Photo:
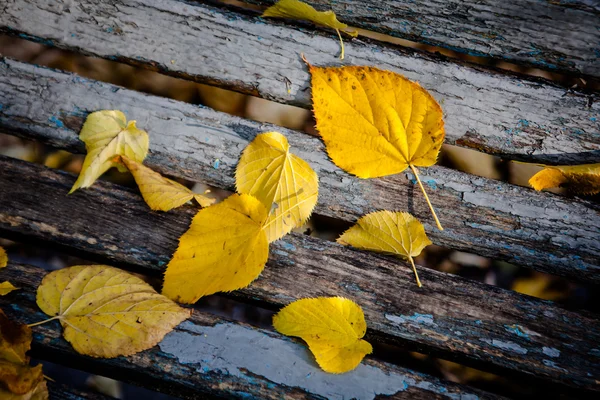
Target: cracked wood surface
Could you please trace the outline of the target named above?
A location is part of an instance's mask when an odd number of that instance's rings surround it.
[[[364,214],[381,209],[409,211],[423,222],[432,241],[438,245],[474,253],[578,280],[594,283],[600,282],[600,207],[596,203],[544,193],[435,166],[421,171],[429,195],[445,229],[441,232],[434,228],[432,217],[411,173],[407,172],[381,179],[361,180],[345,173],[330,162],[320,140],[305,134],[271,125],[254,122],[181,102],[143,94],[81,77],[4,59],[0,64],[0,91],[3,95],[0,111],[0,129],[74,152],[85,152],[84,144],[77,137],[87,113],[103,109],[120,109],[150,134],[150,155],[145,163],[161,172],[195,181],[201,181],[229,190],[234,190],[234,170],[243,149],[259,133],[272,130],[280,131],[287,136],[293,152],[307,161],[320,177],[320,193],[316,213],[353,223]],[[220,166],[215,170],[213,162],[220,159]]]
[[[269,260],[261,276],[249,287],[231,294],[245,301],[257,301],[270,308],[277,308],[299,298],[323,296],[343,296],[353,299],[363,308],[369,328],[368,339],[402,346],[409,349],[436,355],[483,369],[541,379],[548,384],[554,383],[588,391],[600,392],[600,384],[595,379],[600,373],[597,347],[600,342],[600,325],[596,316],[586,312],[574,312],[563,309],[550,302],[425,268],[418,269],[424,287],[416,287],[410,266],[396,259],[353,249],[305,235],[293,234],[271,244]],[[0,235],[17,240],[43,242],[95,260],[160,276],[177,246],[178,239],[187,229],[196,209],[190,206],[167,213],[151,212],[136,190],[101,181],[88,190],[81,190],[66,196],[76,176],[31,163],[0,157]]]
[[[339,42],[335,33],[291,27],[282,21],[267,21],[257,17],[202,4],[171,0],[118,0],[107,2],[84,0],[74,3],[49,0],[20,0],[7,3],[0,15],[0,31],[46,44],[160,71],[174,76],[224,87],[283,103],[310,108],[309,73],[299,54],[303,52],[313,65],[338,65]],[[468,147],[510,158],[562,164],[597,162],[600,152],[600,103],[594,102],[592,96],[558,87],[538,79],[527,79],[489,69],[453,62],[434,56],[360,38],[346,43],[346,64],[374,66],[399,72],[427,88],[441,104],[445,112],[447,143]]]
[[[328,374],[319,369],[303,342],[288,338],[270,330],[260,329],[195,310],[191,318],[181,324],[168,334],[158,346],[131,356],[106,359],[88,357],[77,354],[61,336],[62,328],[57,320],[33,328],[34,335],[32,355],[37,358],[78,368],[183,398],[196,399],[200,397],[280,399],[341,399],[345,398],[368,399],[382,398],[405,399],[498,399],[495,395],[438,379],[431,376],[367,357],[356,370],[342,375]],[[48,318],[35,304],[36,289],[45,273],[41,268],[10,263],[8,267],[0,272],[3,279],[8,279],[21,289],[0,299],[0,305],[9,317],[24,323],[32,323]],[[57,392],[56,400],[74,400],[80,398],[101,399],[97,397],[60,396]]]

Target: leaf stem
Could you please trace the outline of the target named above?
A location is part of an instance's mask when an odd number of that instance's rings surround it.
[[[32,327],[46,323],[60,318],[60,316],[56,316],[42,321],[26,325],[28,326],[26,327]]]
[[[345,53],[344,44],[339,29],[336,29],[336,31],[338,35],[340,41],[341,49],[340,60],[343,60],[344,58]]]
[[[416,279],[416,280],[418,287],[422,287],[422,285],[418,275],[414,261],[412,257],[410,255],[408,258],[412,266]]]
[[[410,167],[423,193],[425,198],[434,218],[438,228],[441,231],[443,231],[443,227],[442,227],[433,207],[425,190],[423,184],[422,184],[416,169],[412,164],[409,164]]]

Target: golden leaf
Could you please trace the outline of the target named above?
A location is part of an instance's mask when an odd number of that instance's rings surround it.
[[[15,290],[18,289],[18,288],[13,285],[8,281],[7,281],[0,283],[0,296],[2,296],[6,295]]]
[[[79,176],[69,193],[73,192],[79,188],[89,187],[105,172],[112,167],[116,167],[123,172],[126,170],[121,164],[113,160],[116,155],[123,155],[135,161],[142,162],[147,155],[149,144],[149,139],[146,132],[137,128],[134,121],[127,122],[124,114],[117,110],[104,110],[91,113],[87,118],[80,133],[80,138],[86,145],[87,154]]]
[[[4,248],[0,247],[0,268],[5,268],[7,265],[8,261],[8,257],[6,252]]]
[[[261,274],[268,257],[268,243],[266,233],[262,228],[267,216],[266,209],[258,199],[246,194],[233,194],[222,202],[199,211],[192,221],[190,228],[180,239],[179,245],[165,272],[163,294],[176,301],[183,303],[193,303],[203,296],[223,291],[227,292],[246,287]]]
[[[441,108],[432,96],[422,87],[399,74],[370,67],[318,68],[309,65],[312,78],[312,94],[317,129],[324,140],[329,155],[337,166],[361,178],[373,178],[399,173],[410,167],[427,201],[439,229],[442,228],[417,173],[416,167],[426,167],[435,164],[445,135]]]
[[[45,380],[42,380],[30,391],[25,394],[16,394],[6,390],[0,387],[0,399],[5,400],[49,400],[49,395],[47,387]]]
[[[43,379],[42,365],[40,364],[34,367],[31,367],[27,365],[16,364],[5,360],[0,360],[0,382],[11,392],[15,394],[22,395],[26,394],[34,389]]]
[[[178,207],[188,202],[193,198],[203,207],[207,207],[214,203],[215,199],[209,198],[200,194],[196,194],[186,187],[174,181],[167,178],[145,166],[141,163],[130,159],[121,155],[119,158],[132,174],[145,201],[152,210],[168,211]]]
[[[584,164],[573,166],[547,166],[532,177],[529,182],[534,189],[538,191],[548,188],[563,186],[572,192],[584,195],[592,195],[600,193],[600,164]]]
[[[358,36],[358,31],[346,31],[349,25],[339,22],[334,12],[330,10],[322,12],[317,11],[311,6],[298,0],[279,0],[276,4],[265,10],[261,17],[270,17],[296,19],[310,21],[316,24],[334,29],[337,33],[341,44],[341,50],[340,59],[344,59],[344,47],[341,35],[340,30],[353,37]]]
[[[269,243],[279,239],[290,232],[293,228],[301,226],[310,216],[316,204],[318,195],[318,177],[309,165],[302,159],[290,153],[287,139],[282,134],[275,132],[269,132],[258,135],[245,149],[236,170],[236,184],[238,192],[251,195],[259,199],[270,213],[264,227]]]
[[[357,223],[336,240],[341,244],[348,245],[361,249],[395,255],[409,260],[412,266],[418,286],[422,286],[417,273],[413,258],[419,255],[424,247],[432,244],[426,235],[423,225],[409,213],[403,212],[392,212],[384,210],[368,214],[359,219]]]
[[[273,324],[276,330],[284,335],[300,337],[307,343],[317,362],[324,371],[332,373],[343,373],[356,368],[365,355],[372,353],[372,346],[366,341],[361,339],[365,334],[367,328],[362,309],[354,301],[341,297],[303,299],[295,301],[282,309],[273,317]]]
[[[103,264],[93,266],[75,266],[52,272],[45,276],[37,291],[37,305],[47,314],[59,320],[64,329],[64,336],[80,354],[107,358],[133,354],[152,347],[177,325],[190,316],[191,311],[181,307],[165,297],[155,292],[152,287],[137,277],[118,269]]]

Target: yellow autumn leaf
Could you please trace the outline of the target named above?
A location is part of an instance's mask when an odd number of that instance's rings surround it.
[[[314,67],[309,64],[312,80],[312,96],[317,129],[324,141],[329,155],[337,166],[361,178],[375,178],[399,173],[410,167],[425,197],[439,229],[443,230],[418,175],[416,167],[426,167],[435,164],[445,135],[442,109],[432,96],[417,83],[411,81],[399,74],[370,67],[349,67],[327,68]]]
[[[0,247],[0,268],[5,268],[7,265],[8,261],[8,257],[6,252],[4,248]]]
[[[127,122],[125,115],[119,110],[103,110],[89,114],[80,133],[80,138],[86,145],[87,153],[79,176],[69,193],[73,192],[79,188],[89,187],[105,172],[112,167],[116,167],[123,172],[127,170],[121,164],[113,160],[116,155],[123,155],[135,161],[142,162],[147,155],[149,144],[149,139],[146,132],[137,128],[134,120]]]
[[[600,163],[598,164],[587,164],[572,166],[547,166],[532,177],[529,182],[534,189],[538,191],[549,188],[563,186],[572,192],[584,195],[592,195],[600,193]]]
[[[190,316],[191,311],[183,308],[155,291],[152,287],[139,278],[124,271],[104,265],[76,266],[52,272],[45,276],[37,290],[37,305],[47,314],[59,320],[64,329],[64,336],[80,354],[108,358],[137,353],[152,347],[177,325]]]
[[[262,228],[267,216],[266,209],[258,199],[246,194],[233,194],[222,202],[199,211],[192,221],[190,228],[180,239],[179,245],[166,269],[163,290],[164,295],[180,303],[193,303],[203,296],[219,292],[233,291],[247,286],[261,274],[268,257],[268,243],[266,233]]]
[[[307,343],[317,362],[324,371],[332,373],[343,373],[356,368],[365,355],[372,353],[372,346],[361,338],[365,335],[367,327],[362,309],[353,301],[342,297],[316,298],[298,300],[286,306],[273,317],[273,324],[276,330],[284,335],[300,337]]]
[[[0,399],[5,400],[49,400],[49,394],[45,380],[41,380],[34,388],[25,394],[16,394],[2,388],[0,388]]]
[[[168,211],[178,207],[194,199],[203,207],[207,207],[214,203],[215,200],[194,192],[177,182],[164,177],[160,174],[145,166],[141,163],[130,159],[124,156],[117,157],[128,169],[132,174],[145,201],[152,210]]]
[[[275,132],[269,132],[258,135],[245,149],[236,170],[236,184],[238,192],[251,195],[260,200],[269,212],[269,217],[264,226],[269,243],[279,239],[290,232],[293,228],[301,226],[310,216],[317,202],[318,192],[318,177],[309,164],[300,158],[290,153],[288,141],[282,134]]]
[[[344,59],[344,47],[341,35],[340,30],[353,37],[358,36],[358,31],[347,31],[348,25],[338,21],[334,12],[330,10],[321,12],[317,11],[311,6],[298,0],[279,0],[276,4],[266,9],[262,16],[263,17],[285,18],[311,21],[315,24],[331,28],[337,32],[341,46],[341,50],[340,59]]]
[[[32,333],[30,328],[23,324],[18,323],[9,319],[0,308],[0,359],[13,363],[25,365],[29,364],[29,357],[25,354],[30,350],[32,338]]]
[[[13,285],[8,281],[3,281],[5,282],[0,283],[0,296],[2,296],[6,295],[15,290],[18,289],[18,288]]]
[[[359,219],[356,224],[343,233],[338,239],[338,243],[355,247],[361,249],[395,255],[409,260],[412,266],[418,286],[422,286],[417,273],[413,258],[419,255],[425,246],[432,244],[426,235],[423,225],[414,217],[410,214],[405,212],[392,212],[384,210],[368,214]]]

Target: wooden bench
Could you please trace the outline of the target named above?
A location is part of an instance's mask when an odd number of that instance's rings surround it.
[[[367,213],[380,209],[407,210],[422,220],[432,241],[439,246],[470,252],[593,285],[600,283],[600,207],[596,201],[545,193],[436,166],[421,171],[445,231],[437,231],[409,172],[381,179],[358,180],[330,163],[320,139],[299,132],[148,94],[5,58],[0,61],[0,131],[76,153],[86,152],[78,134],[88,113],[103,109],[119,109],[150,133],[150,152],[145,164],[162,173],[234,191],[234,170],[242,150],[257,134],[274,129],[286,135],[295,153],[309,162],[320,178],[320,192],[315,214],[351,223]],[[356,250],[306,235],[292,234],[271,245],[268,264],[260,278],[248,288],[231,293],[232,298],[274,310],[298,298],[339,295],[354,299],[362,306],[368,325],[367,340],[429,354],[527,382],[539,393],[592,397],[600,392],[600,325],[597,314],[584,310],[570,310],[550,302],[434,270],[421,268],[422,289],[414,285],[411,268],[396,259]],[[13,0],[0,7],[0,32],[103,58],[310,109],[309,75],[300,53],[316,65],[336,65],[339,46],[335,33],[302,23],[261,19],[255,12],[210,1],[107,1],[83,0],[76,2]],[[302,343],[277,333],[198,310],[155,348],[129,357],[94,359],[77,354],[62,338],[58,321],[34,328],[34,356],[182,397],[287,398],[496,398],[500,395],[445,381],[414,369],[378,359],[377,352],[352,373],[334,376],[320,371]],[[360,36],[346,43],[346,64],[371,65],[399,72],[420,83],[440,101],[445,113],[447,143],[472,148],[509,159],[558,164],[600,162],[600,105],[596,93],[561,87],[549,81],[415,51]],[[75,175],[0,156],[0,236],[26,243],[40,243],[86,258],[159,278],[196,210],[189,206],[167,213],[151,212],[136,190],[104,181],[67,196]],[[589,47],[600,40],[598,9],[592,2],[511,1],[508,5],[495,2],[423,2],[343,0],[332,5],[341,20],[351,25],[441,47],[552,70],[594,82],[600,75],[599,49]],[[45,319],[35,302],[35,291],[45,271],[32,266],[10,263],[1,276],[22,289],[0,299],[0,306],[12,318],[29,323]],[[50,388],[57,398],[77,398],[64,388]],[[329,1],[308,1],[319,6]],[[273,2],[251,1],[265,6]]]

